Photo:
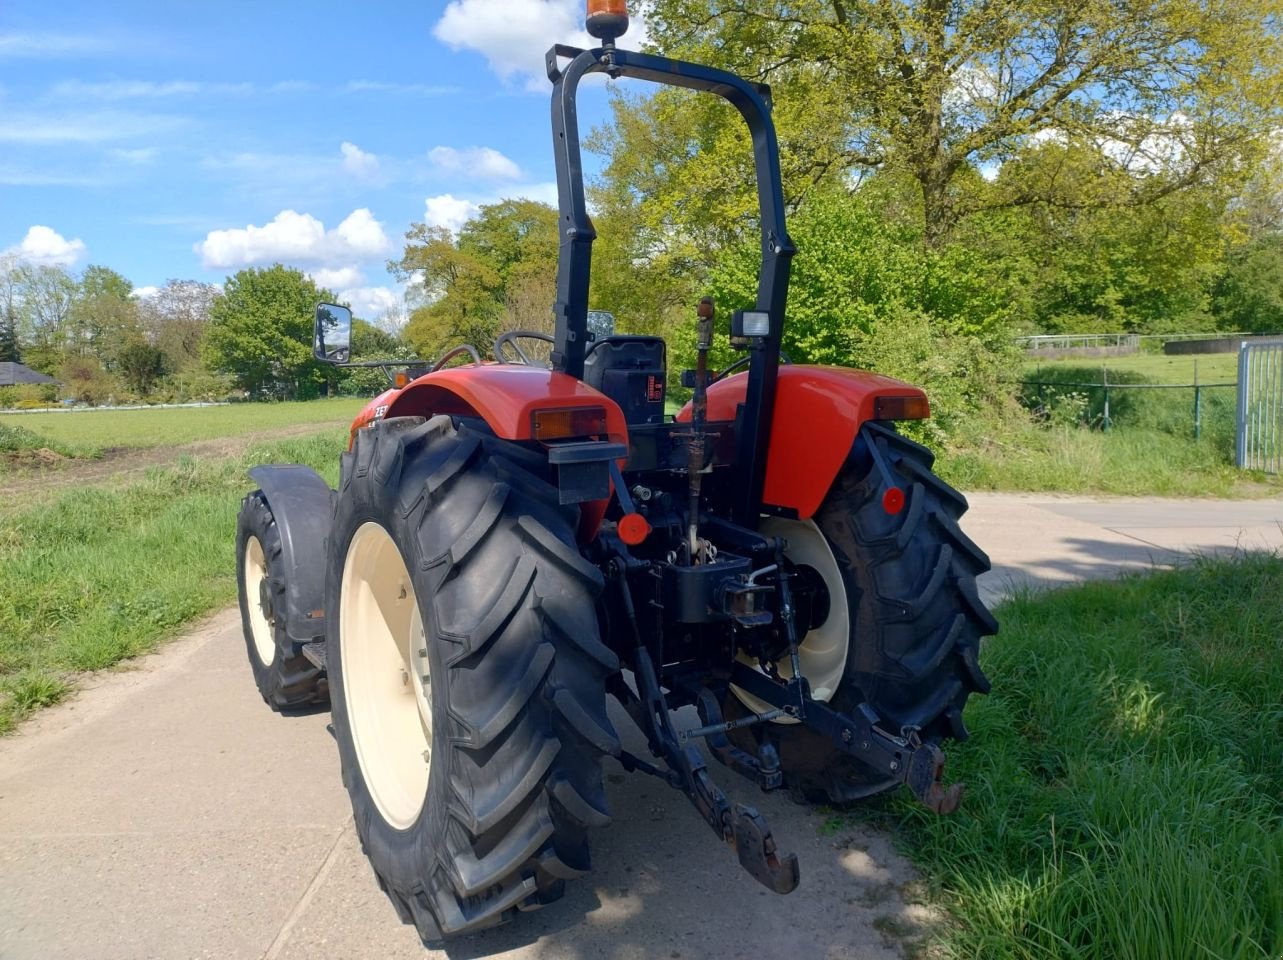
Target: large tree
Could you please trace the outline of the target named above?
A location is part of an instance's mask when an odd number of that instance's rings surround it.
[[[413,312],[405,329],[405,337],[422,355],[431,356],[461,342],[471,342],[484,352],[502,327],[551,330],[558,245],[557,212],[547,205],[529,200],[506,200],[485,206],[454,235],[449,229],[415,223],[407,234],[403,256],[388,266],[399,277],[421,285],[427,302]]]
[[[218,286],[197,281],[171,279],[155,293],[140,302],[140,320],[148,341],[163,351],[174,370],[184,371],[199,367],[201,363],[201,348],[209,320],[212,306],[222,292]]]
[[[68,318],[66,348],[82,355],[94,355],[109,368],[115,367],[118,355],[125,345],[140,339],[138,303],[132,292],[132,284],[121,274],[105,266],[91,264],[82,274]]]
[[[238,386],[255,396],[286,396],[304,398],[315,395],[320,387],[332,380],[332,372],[313,357],[313,317],[316,303],[335,300],[334,294],[318,286],[300,270],[277,264],[267,268],[248,268],[227,279],[222,296],[213,301],[204,349],[207,363],[212,369],[233,376]]]
[[[1280,0],[1152,0],[1145,2],[1019,0],[655,0],[647,17],[656,46],[667,52],[716,63],[775,85],[788,193],[797,202],[817,180],[850,178],[874,170],[901,169],[917,187],[923,238],[930,247],[943,244],[961,217],[978,210],[1033,203],[1138,205],[1246,168],[1280,120],[1283,48],[1279,41]],[[744,213],[746,144],[730,112],[708,104],[683,114],[671,106],[686,97],[666,90],[638,111],[638,100],[619,100],[620,134],[604,140],[617,188],[652,197],[675,193],[693,196],[692,211],[726,218]],[[1064,195],[1056,179],[1023,182],[1021,190],[988,189],[968,173],[994,167],[1047,137],[1103,147],[1113,162],[1099,173],[1104,184],[1088,194]],[[693,222],[671,195],[665,213],[685,227]]]

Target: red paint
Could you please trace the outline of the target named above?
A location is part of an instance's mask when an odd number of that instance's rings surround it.
[[[874,373],[835,367],[784,364],[778,370],[778,385],[764,495],[767,504],[794,509],[804,519],[815,514],[851,449],[860,425],[874,418],[875,400],[880,396],[926,396],[918,387]],[[748,374],[739,374],[710,386],[708,393],[708,420],[735,420],[737,408],[746,398]],[[692,413],[688,403],[677,418],[688,422]]]
[[[402,390],[387,390],[364,408],[352,425],[352,439],[360,428],[385,417],[450,415],[480,417],[504,440],[532,440],[533,414],[537,409],[587,407],[605,408],[608,439],[628,445],[627,421],[617,403],[595,389],[567,375],[536,367],[490,363],[479,366],[456,367],[423,375]],[[580,539],[587,541],[595,536],[609,501],[603,500],[581,504]]]

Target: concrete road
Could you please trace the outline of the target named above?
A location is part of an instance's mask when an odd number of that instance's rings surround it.
[[[769,894],[747,877],[677,793],[608,764],[608,784],[615,822],[595,835],[593,875],[571,885],[565,900],[439,953],[425,952],[380,892],[356,844],[325,713],[283,719],[270,713],[252,687],[235,611],[227,611],[125,671],[99,675],[72,702],[45,712],[0,745],[0,958],[120,958],[453,958],[493,957],[559,960],[778,957],[875,960],[896,957],[933,922],[910,865],[894,851],[892,838],[866,831],[826,829],[826,818],[778,795],[762,796],[724,770],[713,770],[723,785],[767,814],[782,846],[800,854],[803,885],[788,898]],[[1174,562],[1187,552],[1283,547],[1283,503],[1080,499],[975,494],[966,529],[995,559],[983,592],[992,600],[1015,584],[1062,582]]]

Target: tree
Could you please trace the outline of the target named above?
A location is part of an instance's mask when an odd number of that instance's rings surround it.
[[[129,387],[137,393],[144,396],[151,393],[155,386],[169,371],[168,359],[161,350],[143,340],[134,340],[123,346],[117,353],[117,362],[121,376]]]
[[[83,273],[68,317],[66,349],[96,357],[110,369],[116,366],[119,352],[126,344],[140,337],[138,303],[132,292],[132,284],[121,274],[104,266],[90,265]]]
[[[16,319],[11,315],[0,316],[0,362],[21,362],[22,358],[20,346],[17,338]]]
[[[51,358],[54,366],[67,343],[69,318],[77,297],[78,287],[75,281],[64,268],[45,265],[24,265],[18,268],[19,310],[20,335],[44,356]]]
[[[1274,333],[1283,332],[1283,233],[1273,233],[1237,249],[1229,257],[1224,273],[1216,285],[1213,296],[1213,305],[1219,328],[1239,332]]]
[[[253,395],[308,397],[333,378],[332,371],[313,357],[313,318],[316,302],[335,300],[334,293],[319,287],[301,271],[278,264],[268,268],[248,268],[227,279],[223,293],[210,307],[210,321],[203,351],[210,368],[233,376],[238,386]]]
[[[902,169],[917,186],[923,240],[932,247],[944,245],[959,220],[975,211],[1035,203],[1079,204],[1084,198],[1059,195],[1056,182],[1026,183],[1027,191],[988,189],[965,175],[1014,157],[1033,142],[1050,137],[1107,147],[1114,161],[1103,173],[1110,185],[1088,201],[1096,205],[1144,205],[1217,176],[1234,176],[1248,167],[1280,120],[1283,48],[1277,41],[1279,0],[1158,0],[1143,4],[913,0],[654,0],[647,18],[659,49],[722,65],[776,85],[782,148],[790,198],[797,203],[817,181],[843,181],[868,170]],[[683,94],[662,91],[649,110],[608,144],[612,167],[606,174],[635,189],[650,175],[666,184],[706,180],[745,184],[745,137],[728,132],[732,112],[710,105],[679,122],[670,108]],[[615,118],[622,121],[632,101],[617,101]],[[692,222],[669,204],[669,211],[683,225]],[[728,195],[727,187],[713,183],[713,195]]]
[[[171,279],[154,294],[142,301],[139,308],[141,324],[148,341],[163,351],[175,371],[190,371],[201,366],[201,348],[210,316],[212,305],[222,293],[218,286],[197,281]]]
[[[544,204],[526,200],[506,200],[482,207],[480,213],[462,227],[457,238],[448,229],[417,223],[410,228],[402,259],[390,262],[388,267],[401,279],[417,282],[423,288],[428,302],[414,310],[405,329],[405,338],[424,356],[433,356],[463,341],[486,349],[502,326],[533,324],[535,329],[549,329],[555,290],[556,260],[559,240],[556,211]],[[541,310],[537,299],[547,294]]]

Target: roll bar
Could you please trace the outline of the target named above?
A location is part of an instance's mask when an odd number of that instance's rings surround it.
[[[547,72],[552,84],[552,121],[559,201],[560,232],[553,368],[582,379],[587,345],[587,319],[592,245],[596,235],[586,204],[577,109],[577,91],[582,78],[592,73],[602,73],[713,93],[730,102],[746,121],[752,138],[761,226],[761,258],[756,310],[770,314],[769,335],[752,338],[748,391],[738,443],[738,461],[748,468],[747,482],[736,501],[737,520],[755,526],[761,503],[791,262],[795,249],[787,233],[777,139],[771,115],[769,87],[751,82],[727,71],[683,61],[606,46],[588,51],[557,44],[546,55]]]

